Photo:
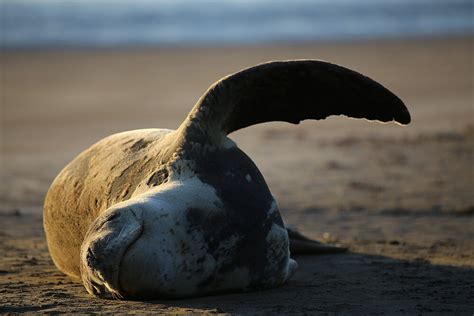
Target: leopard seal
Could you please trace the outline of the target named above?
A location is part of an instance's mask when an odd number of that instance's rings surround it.
[[[411,119],[407,108],[398,97],[378,83],[356,72],[340,66],[317,60],[272,61],[249,68],[223,78],[212,85],[198,101],[182,124],[176,130],[148,129],[129,131],[107,137],[83,152],[65,167],[54,180],[46,196],[44,208],[44,225],[50,254],[57,267],[67,275],[81,280],[88,292],[96,296],[129,299],[179,298],[229,292],[247,291],[276,287],[286,282],[298,265],[290,257],[290,252],[338,252],[340,248],[322,245],[286,229],[276,202],[256,165],[227,135],[241,128],[270,121],[283,121],[296,124],[305,119],[321,120],[331,115],[344,115],[355,118],[408,124]]]

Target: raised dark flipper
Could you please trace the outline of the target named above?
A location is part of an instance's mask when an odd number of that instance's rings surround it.
[[[322,61],[312,60],[296,60],[270,62],[249,68],[223,78],[211,86],[199,100],[177,131],[175,142],[176,146],[195,158],[203,146],[213,146],[220,145],[225,135],[237,130],[256,124],[273,121],[283,121],[296,124],[303,120],[310,119],[320,120],[332,115],[344,115],[355,118],[362,118],[384,122],[396,121],[401,124],[408,124],[411,120],[409,112],[402,101],[394,94],[380,84],[365,76],[349,69]]]
[[[303,254],[311,255],[309,254],[332,254],[345,252],[349,249],[336,245],[325,244],[311,239],[303,235],[296,231],[291,229],[287,229],[290,242],[290,251],[292,255],[298,254],[302,255]]]

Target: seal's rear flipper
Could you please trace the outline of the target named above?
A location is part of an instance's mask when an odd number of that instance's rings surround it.
[[[292,255],[299,254],[330,254],[346,252],[349,249],[336,245],[324,244],[314,240],[312,240],[296,231],[289,229],[287,229],[290,242],[290,251]]]
[[[255,66],[226,77],[213,84],[197,103],[179,129],[177,142],[178,146],[187,143],[205,145],[220,144],[224,136],[239,129],[256,124],[271,121],[283,121],[296,124],[305,119],[323,119],[332,115],[344,115],[355,118],[362,118],[384,122],[395,121],[402,124],[408,124],[411,120],[410,115],[404,104],[397,96],[375,81],[356,72],[340,66],[316,60],[297,60],[272,62]]]

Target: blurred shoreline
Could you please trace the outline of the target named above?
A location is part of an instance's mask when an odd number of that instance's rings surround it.
[[[1,0],[1,11],[2,37],[0,43],[1,47],[59,47],[92,46],[103,47],[146,46],[150,44],[178,45],[183,47],[189,44],[244,44],[275,43],[280,44],[289,41],[294,44],[312,41],[395,38],[418,36],[473,34],[472,3],[468,0],[408,0],[386,1],[364,0],[321,0],[317,1],[293,0],[290,5],[284,1],[272,0],[234,0],[226,1],[204,0],[194,1],[178,0],[134,1],[133,5],[121,0],[95,1]]]
[[[474,42],[474,34],[433,34],[431,35],[403,35],[395,37],[376,37],[364,39],[359,38],[349,39],[302,40],[286,40],[270,42],[264,42],[242,43],[238,42],[232,43],[179,43],[169,44],[163,43],[159,44],[155,43],[127,45],[101,46],[91,45],[79,45],[79,44],[51,46],[46,45],[42,46],[36,46],[0,47],[0,53],[9,54],[15,53],[72,52],[110,52],[114,51],[121,52],[152,51],[195,50],[218,49],[216,50],[235,49],[240,50],[253,49],[292,48],[325,47],[334,47],[350,45],[353,46],[393,44],[435,42],[466,41]]]

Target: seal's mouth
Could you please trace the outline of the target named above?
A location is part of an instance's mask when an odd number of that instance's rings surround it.
[[[81,261],[80,266],[83,283],[87,290],[90,294],[104,298],[110,298],[121,299],[126,295],[120,285],[120,272],[123,258],[130,247],[139,239],[143,232],[144,227],[142,217],[142,211],[138,208],[129,206],[121,208],[114,207],[113,209],[108,210],[96,219],[89,229],[82,244],[80,257]]]

